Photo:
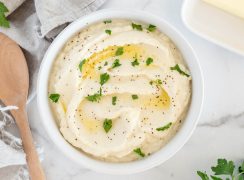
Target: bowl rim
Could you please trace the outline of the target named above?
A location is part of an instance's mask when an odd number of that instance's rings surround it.
[[[78,19],[65,28],[55,39],[49,47],[44,56],[39,71],[37,85],[37,103],[39,112],[41,116],[43,126],[50,138],[58,148],[67,156],[75,162],[87,168],[101,173],[112,174],[129,174],[141,172],[150,169],[163,163],[173,156],[176,152],[180,150],[190,137],[194,131],[202,110],[204,96],[203,77],[201,69],[196,55],[191,46],[181,33],[164,20],[156,16],[144,11],[128,9],[124,10],[118,9],[103,9]],[[113,163],[96,160],[79,151],[71,145],[64,139],[59,130],[51,111],[48,98],[48,88],[49,74],[56,56],[59,51],[63,48],[64,44],[80,30],[93,23],[107,19],[127,19],[145,22],[143,23],[153,24],[170,38],[179,49],[182,54],[187,65],[192,75],[192,94],[191,103],[184,121],[179,130],[174,136],[163,148],[144,159],[125,163]]]

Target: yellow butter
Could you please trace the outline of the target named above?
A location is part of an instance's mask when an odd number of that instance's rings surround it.
[[[244,0],[203,0],[203,1],[212,5],[229,13],[235,15],[239,17],[244,18]]]

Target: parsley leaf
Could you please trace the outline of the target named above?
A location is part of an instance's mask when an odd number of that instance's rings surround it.
[[[157,131],[162,131],[166,130],[170,128],[172,124],[172,122],[169,123],[162,127],[156,128]]]
[[[108,64],[107,60],[104,64],[104,66],[107,66]]]
[[[132,96],[133,101],[134,100],[138,99],[138,95],[134,94]]]
[[[213,176],[211,175],[212,180],[223,180],[223,179],[216,176]]]
[[[153,60],[150,56],[148,59],[147,57],[146,64],[148,67],[153,61]]]
[[[138,30],[138,31],[142,31],[143,29],[142,30],[142,25],[138,24],[132,23],[132,28]]]
[[[179,72],[181,75],[185,75],[187,77],[191,76],[190,75],[181,70],[178,64],[177,63],[174,67],[170,67],[171,70],[175,70]]]
[[[114,96],[112,98],[112,105],[116,105],[117,98],[118,97]]]
[[[112,20],[104,20],[104,22],[103,20],[104,24],[112,23]]]
[[[57,103],[60,97],[60,94],[50,94],[49,98],[55,103]]]
[[[239,173],[244,173],[244,161],[241,166],[240,165],[238,169]]]
[[[102,94],[101,96],[101,90],[100,88],[100,93],[96,93],[92,95],[89,95],[85,98],[89,101],[94,102],[98,102],[101,98]]]
[[[109,79],[110,78],[109,74],[105,73],[104,73],[100,75],[100,84],[102,85],[106,83]]]
[[[216,174],[210,176],[212,180],[223,180],[225,179],[218,176],[222,176],[224,176],[222,177],[228,176],[230,177],[226,177],[225,180],[244,180],[244,175],[243,177],[244,171],[244,161],[241,165],[238,170],[239,170],[239,174],[234,175],[234,172],[238,172],[236,171],[235,170],[235,166],[233,161],[228,161],[225,159],[219,159],[218,158],[216,167],[211,167],[212,171]],[[202,179],[203,180],[210,180],[210,179],[207,174],[200,171],[197,171],[197,173]],[[218,175],[217,176],[213,176],[216,175]]]
[[[106,33],[110,35],[111,35],[112,31],[108,29],[106,29],[105,32]]]
[[[115,55],[118,56],[123,54],[124,53],[123,48],[124,47],[119,47],[116,51]]]
[[[10,27],[9,21],[6,19],[5,13],[10,11],[8,9],[1,1],[0,3],[0,26],[8,28]]]
[[[112,121],[113,120],[109,119],[106,118],[103,123],[103,127],[106,133],[110,132],[109,131],[112,127]]]
[[[112,69],[113,68],[121,66],[120,61],[119,63],[119,59],[115,59],[115,60],[112,65]]]
[[[84,59],[80,62],[79,66],[80,72],[82,72],[82,68],[86,61],[86,59]]]
[[[158,85],[161,85],[162,84],[162,80],[160,79],[155,79],[157,80],[152,80],[149,82],[151,86],[153,83],[154,83]]]
[[[141,150],[140,148],[137,148],[133,150],[135,153],[142,157],[146,156],[145,155]]]
[[[233,162],[234,161],[229,161],[228,163],[226,159],[218,159],[217,162],[217,166],[215,167],[211,167],[212,171],[216,174],[214,175],[231,175],[232,177],[234,170],[235,166]]]
[[[149,24],[149,26],[147,28],[148,31],[152,32],[156,30],[156,26],[151,24]]]
[[[136,58],[132,63],[131,61],[131,65],[134,66],[138,66],[139,64],[138,60]]]
[[[210,179],[206,173],[206,172],[197,171],[197,173],[201,178],[203,180],[210,180]]]

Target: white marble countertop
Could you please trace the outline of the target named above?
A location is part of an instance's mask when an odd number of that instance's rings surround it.
[[[205,81],[205,98],[203,110],[199,123],[193,135],[184,147],[172,158],[158,167],[139,174],[122,176],[100,174],[83,168],[73,162],[62,154],[50,140],[42,126],[41,120],[37,109],[36,98],[28,105],[28,111],[31,127],[35,140],[43,146],[45,150],[45,158],[43,165],[48,179],[53,180],[71,180],[86,179],[93,180],[97,179],[102,180],[108,180],[112,179],[121,180],[125,179],[130,180],[141,179],[139,180],[186,179],[199,179],[195,172],[198,170],[209,170],[211,165],[214,165],[217,159],[221,157],[238,161],[243,160],[244,144],[244,139],[242,139],[244,132],[244,57],[235,54],[213,44],[191,33],[183,24],[180,15],[182,0],[110,0],[101,8],[125,8],[142,9],[157,15],[166,20],[176,27],[187,38],[194,48],[198,56],[202,68]]]

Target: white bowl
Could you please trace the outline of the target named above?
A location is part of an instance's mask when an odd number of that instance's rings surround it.
[[[37,97],[39,110],[42,117],[43,125],[49,136],[52,140],[65,155],[69,157],[74,161],[83,166],[92,170],[104,173],[115,174],[128,174],[140,172],[152,168],[161,164],[170,158],[178,151],[179,151],[189,138],[195,128],[200,115],[203,101],[203,79],[200,67],[196,56],[192,48],[183,36],[174,28],[162,19],[142,11],[128,10],[101,10],[79,19],[78,19],[63,30],[50,46],[46,53],[42,62],[39,74],[37,92]],[[157,28],[169,36],[181,52],[190,70],[192,78],[192,98],[188,113],[184,122],[178,133],[172,138],[168,144],[157,152],[141,160],[125,163],[110,163],[96,160],[84,154],[75,148],[66,141],[61,134],[53,116],[49,105],[48,94],[48,83],[50,71],[53,63],[57,55],[64,45],[69,39],[83,28],[98,21],[102,21],[105,19],[113,19],[118,18],[136,20],[156,25]]]

